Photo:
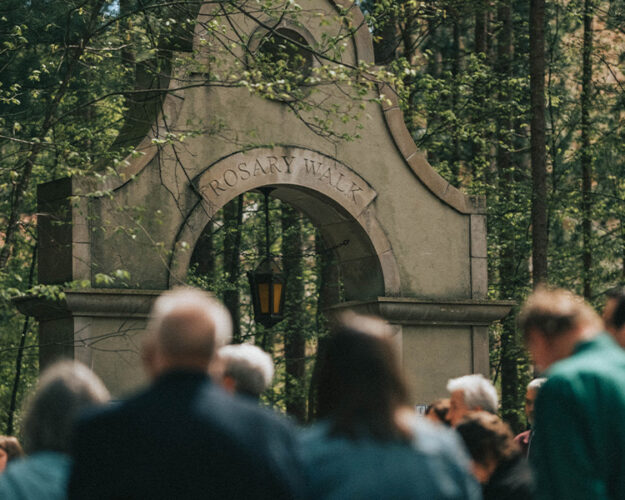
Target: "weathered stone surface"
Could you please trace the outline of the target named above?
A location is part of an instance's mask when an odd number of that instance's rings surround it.
[[[415,404],[428,404],[439,398],[447,395],[446,387],[447,381],[451,378],[471,373],[473,368],[472,358],[471,327],[447,326],[425,326],[404,326],[402,335],[404,371],[411,383],[416,398]]]
[[[484,299],[487,297],[488,293],[487,274],[488,276],[487,263],[486,258],[473,257],[471,260],[471,283],[472,297],[475,299]]]
[[[471,222],[471,257],[486,258],[487,256],[487,239],[486,220],[486,216],[473,214],[470,218]]]

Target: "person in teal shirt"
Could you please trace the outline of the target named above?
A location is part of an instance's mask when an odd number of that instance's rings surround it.
[[[315,390],[318,422],[301,437],[301,458],[311,500],[338,500],[347,499],[370,500],[388,499],[399,500],[481,500],[480,486],[471,475],[469,459],[459,437],[452,431],[418,417],[412,406],[392,341],[392,329],[380,319],[347,314],[334,326],[331,335],[324,340],[316,369]]]
[[[618,347],[611,337],[602,332],[602,322],[594,310],[580,298],[567,291],[539,289],[527,301],[521,313],[520,322],[528,348],[539,371],[544,371],[548,379],[540,389],[535,405],[535,430],[528,456],[536,475],[538,499],[594,500],[625,499],[625,352]]]
[[[76,361],[67,360],[58,362],[49,367],[42,373],[35,392],[30,397],[25,412],[22,427],[26,457],[11,462],[0,478],[0,500],[67,500],[67,486],[72,464],[70,453],[74,419],[83,411],[93,406],[106,403],[110,396],[100,379],[86,366]]]

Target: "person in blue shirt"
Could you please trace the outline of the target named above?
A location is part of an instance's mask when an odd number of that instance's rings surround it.
[[[357,498],[362,500],[383,498],[402,499],[481,499],[480,487],[469,472],[469,460],[455,433],[430,423],[424,418],[416,416],[410,401],[407,386],[401,374],[396,352],[391,340],[392,332],[387,324],[377,319],[354,315],[344,316],[320,349],[316,378],[317,423],[301,435],[302,459],[311,499],[334,499]]]

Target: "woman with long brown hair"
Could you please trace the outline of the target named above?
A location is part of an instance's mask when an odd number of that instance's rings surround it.
[[[436,428],[417,416],[410,403],[409,391],[402,376],[395,348],[392,342],[392,329],[379,319],[350,314],[342,317],[326,340],[321,352],[317,372],[316,394],[318,423],[303,435],[303,459],[312,498],[357,498],[361,499],[386,498],[470,499],[480,498],[479,487],[469,473],[469,462],[458,440],[451,432]]]

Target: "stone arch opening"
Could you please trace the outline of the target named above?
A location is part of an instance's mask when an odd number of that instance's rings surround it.
[[[267,403],[282,408],[300,421],[306,421],[315,407],[314,396],[311,387],[320,339],[325,333],[325,322],[319,320],[327,308],[349,301],[373,299],[385,294],[384,271],[376,250],[365,228],[340,204],[312,187],[286,183],[275,183],[261,186],[270,188],[271,254],[280,260],[287,288],[284,320],[269,330],[253,323],[250,292],[244,275],[255,268],[264,254],[265,237],[264,232],[263,194],[255,189],[239,193],[233,189],[225,199],[225,191],[215,190],[220,196],[219,204],[210,203],[211,217],[207,217],[209,198],[203,198],[191,213],[191,218],[198,213],[193,223],[187,222],[187,234],[191,235],[191,225],[201,233],[193,232],[194,241],[185,241],[189,250],[185,255],[186,268],[193,270],[186,277],[191,285],[205,287],[217,294],[233,314],[233,343],[252,342],[271,354],[276,368],[274,383],[263,395]],[[207,177],[197,184],[200,190],[216,180],[235,185],[232,170],[227,168],[221,173]],[[301,267],[293,263],[293,254],[285,239],[296,224],[300,226],[297,257]],[[212,269],[207,273],[200,270],[200,258],[207,249],[212,255]],[[286,215],[293,225],[284,226],[285,205],[291,208],[287,213],[298,213],[295,220]],[[303,266],[316,269],[319,274],[314,278],[301,271]],[[237,249],[233,249],[233,233],[240,233]],[[324,242],[319,247],[316,243],[315,233]],[[236,272],[231,260],[236,255]],[[372,215],[370,210],[365,218],[370,222]],[[206,237],[210,238],[210,247],[206,243]]]

